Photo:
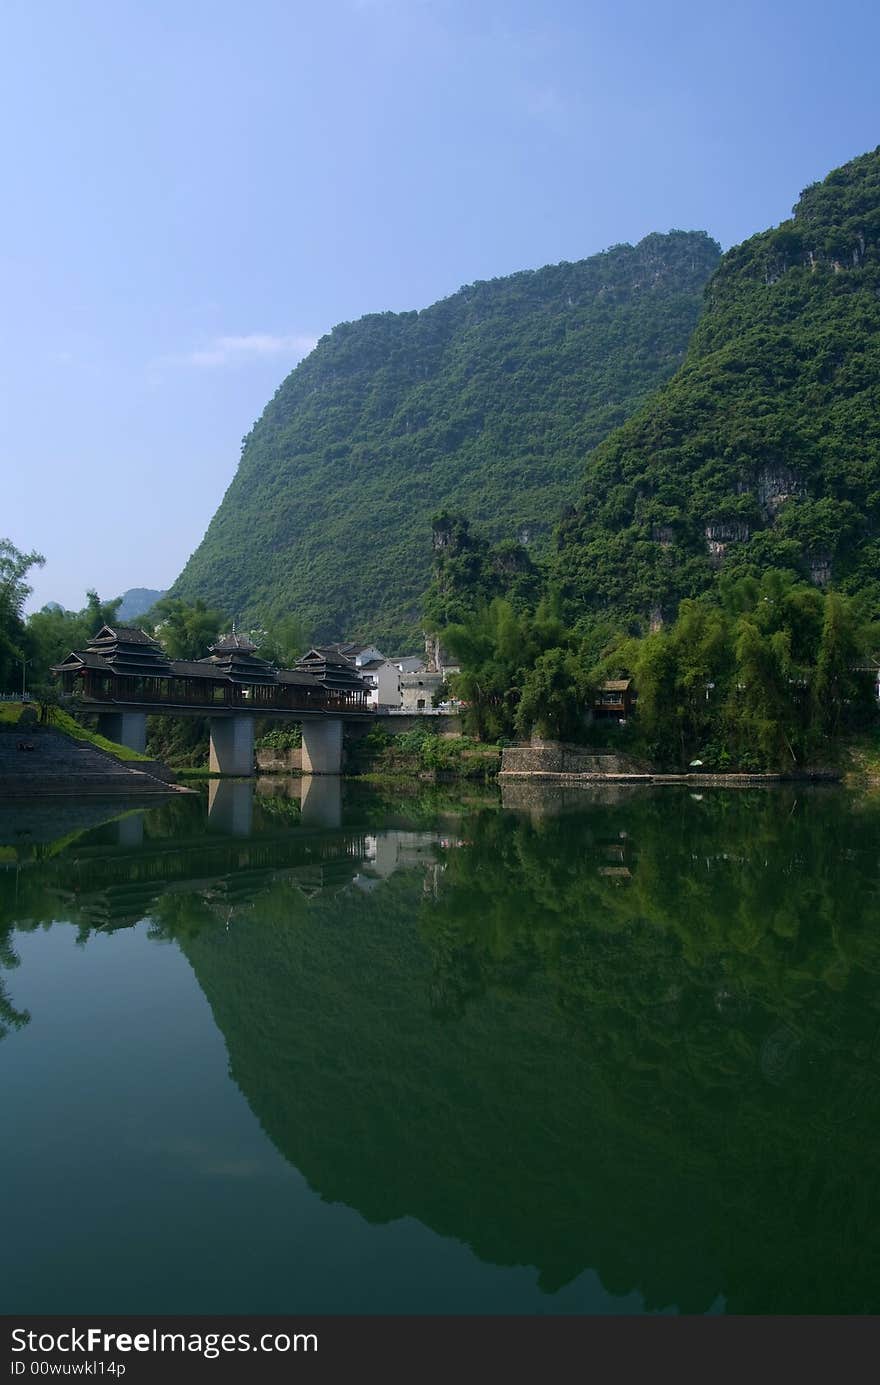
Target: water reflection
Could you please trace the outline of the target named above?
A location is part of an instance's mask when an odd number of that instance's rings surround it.
[[[249,837],[253,830],[253,809],[254,785],[248,780],[211,780],[208,786],[208,826],[216,831],[237,837]]]
[[[880,1149],[880,864],[877,805],[835,791],[705,792],[700,800],[674,790],[505,791],[505,800],[462,805],[346,798],[306,822],[306,797],[278,784],[270,796],[212,795],[207,808],[176,802],[141,816],[142,844],[121,840],[122,822],[80,836],[55,855],[3,874],[2,919],[24,929],[52,916],[73,919],[83,937],[149,917],[153,937],[176,941],[192,967],[226,1044],[232,1076],[273,1144],[327,1201],[345,1203],[373,1223],[409,1217],[469,1245],[488,1264],[534,1266],[548,1295],[592,1267],[612,1293],[640,1292],[647,1307],[706,1311],[721,1298],[735,1312],[874,1312],[880,1310],[880,1202],[874,1172]]]

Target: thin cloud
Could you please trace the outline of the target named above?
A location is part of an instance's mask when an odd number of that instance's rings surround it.
[[[224,335],[215,337],[203,347],[188,354],[187,361],[196,366],[209,368],[240,364],[255,360],[282,355],[299,359],[309,353],[317,343],[317,338],[303,335],[277,335],[262,333],[253,333],[242,335]]]

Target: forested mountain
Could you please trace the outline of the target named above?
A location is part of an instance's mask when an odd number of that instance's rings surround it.
[[[285,380],[244,442],[239,469],[206,535],[173,588],[173,596],[202,599],[242,618],[265,621],[293,611],[317,638],[368,636],[393,646],[419,637],[421,596],[430,581],[430,516],[445,505],[481,523],[492,539],[523,539],[540,555],[564,507],[579,495],[587,454],[679,366],[700,311],[704,286],[718,260],[719,248],[706,234],[675,231],[591,257],[472,285],[422,311],[377,314],[337,326]]]
[[[561,526],[555,572],[569,592],[573,619],[603,612],[639,621],[672,615],[680,598],[710,589],[718,579],[785,567],[821,585],[831,582],[845,591],[863,591],[880,609],[880,149],[850,162],[804,192],[790,220],[727,252],[706,291],[706,305],[681,370],[597,449],[588,466],[586,486],[576,509]]]

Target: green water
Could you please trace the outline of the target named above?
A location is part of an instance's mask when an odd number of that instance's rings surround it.
[[[0,1063],[3,1281],[0,1312],[614,1312],[859,1313],[880,1311],[880,803],[839,790],[534,792],[386,795],[325,786],[299,804],[296,786],[277,782],[253,801],[249,784],[119,817],[120,807],[0,809]]]

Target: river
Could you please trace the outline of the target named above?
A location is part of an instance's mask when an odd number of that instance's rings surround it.
[[[158,807],[18,805],[0,813],[0,1154],[6,1313],[877,1313],[880,1298],[880,800],[835,788],[762,790],[439,788],[399,791],[275,780],[217,785]]]

